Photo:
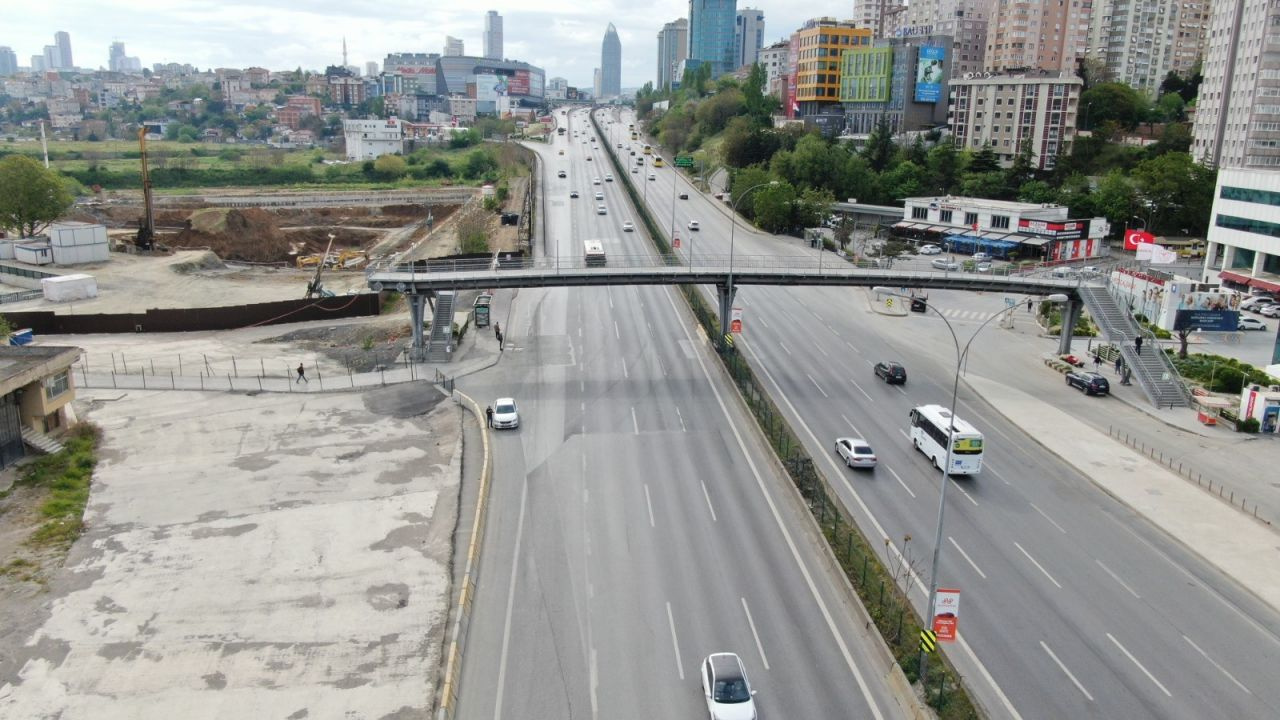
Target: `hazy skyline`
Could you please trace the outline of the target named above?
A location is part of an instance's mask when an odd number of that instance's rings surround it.
[[[688,14],[688,0],[657,0],[651,5],[602,0],[586,4],[543,0],[482,3],[463,10],[449,9],[415,0],[388,0],[372,5],[357,5],[345,0],[314,0],[303,9],[291,0],[192,0],[173,6],[109,0],[59,0],[54,3],[13,5],[0,29],[0,44],[13,48],[22,67],[53,41],[55,31],[68,31],[78,68],[106,68],[110,43],[124,41],[129,55],[140,58],[146,69],[157,63],[189,63],[199,68],[262,66],[272,70],[301,68],[315,70],[341,63],[344,35],[350,64],[363,68],[366,61],[382,62],[388,52],[442,52],[446,35],[463,39],[468,55],[480,55],[485,12],[496,9],[504,18],[504,55],[544,68],[548,77],[565,77],[572,86],[591,88],[593,71],[600,63],[600,41],[609,23],[614,23],[622,44],[622,86],[630,88],[652,81],[656,62],[656,36],[664,23]],[[788,35],[809,17],[827,16],[848,19],[853,3],[820,2],[801,10],[788,1],[738,3],[739,9],[749,5],[765,11],[765,45]]]

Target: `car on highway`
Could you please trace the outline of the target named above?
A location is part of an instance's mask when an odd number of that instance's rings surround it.
[[[634,224],[629,221],[625,221],[622,226],[623,232],[634,232]]]
[[[703,661],[701,671],[701,682],[711,720],[756,720],[757,716],[754,701],[755,691],[752,690],[741,659],[736,653],[712,653]]]
[[[689,198],[688,192],[687,194],[683,192],[679,194],[679,199],[684,200],[688,200]]]
[[[494,402],[491,421],[493,429],[514,429],[519,427],[519,414],[514,398],[499,398]]]
[[[603,192],[598,191],[594,194],[594,198],[599,201],[604,199],[604,195]]]
[[[700,229],[699,222],[695,220],[691,220],[688,224],[688,229],[691,231],[699,231]]]
[[[931,261],[931,266],[935,269],[947,271],[954,271],[959,269],[959,265],[957,262],[944,258],[937,258]]]
[[[605,205],[599,204],[597,207],[597,215],[607,215],[607,210]]]
[[[619,142],[620,143],[617,143],[616,147],[620,149],[623,148],[623,143]]]
[[[836,453],[844,462],[847,468],[874,468],[877,463],[876,455],[865,439],[852,437],[845,437],[836,439],[835,446]]]
[[[1238,319],[1237,328],[1242,331],[1266,331],[1267,327],[1265,323],[1256,318],[1242,316]]]
[[[882,378],[887,384],[905,384],[907,380],[907,374],[905,368],[900,362],[894,361],[882,361],[875,364],[873,369],[875,376]]]
[[[631,169],[631,173],[634,174],[638,174],[639,171],[637,167],[632,167]]]
[[[923,255],[937,255],[942,253],[942,250],[939,246],[931,244],[927,244],[919,247],[919,253]]]
[[[564,150],[562,149],[561,148],[558,152],[559,155],[564,155]]]
[[[579,192],[576,190],[571,190],[569,194],[570,199],[575,199],[579,197]]]
[[[561,171],[558,171],[558,176],[559,178],[563,178],[567,177],[567,172],[563,170],[559,170]]]
[[[606,174],[605,178],[604,178],[606,182],[613,182],[615,177],[611,174]]]
[[[598,177],[594,177],[592,183],[594,185],[601,185],[601,179]]]
[[[590,162],[594,160],[593,159],[591,156],[587,156],[586,159],[586,161]]]
[[[1109,381],[1099,373],[1078,370],[1066,373],[1065,377],[1067,385],[1078,388],[1087,395],[1109,395]]]
[[[648,180],[652,181],[656,181],[656,174],[652,173],[649,173],[648,178]]]

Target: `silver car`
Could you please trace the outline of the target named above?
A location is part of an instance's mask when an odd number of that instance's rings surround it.
[[[492,423],[492,427],[496,429],[514,429],[519,427],[519,417],[518,410],[513,398],[498,398],[493,405]]]
[[[957,262],[943,258],[936,258],[931,261],[931,266],[935,269],[947,271],[954,271],[959,269],[959,265]]]
[[[854,468],[874,468],[877,463],[877,457],[867,441],[861,438],[846,437],[836,439],[835,448],[837,455],[843,459],[847,467]]]

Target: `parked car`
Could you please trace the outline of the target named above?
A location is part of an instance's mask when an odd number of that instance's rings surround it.
[[[1241,309],[1248,310],[1252,312],[1260,312],[1265,306],[1276,304],[1272,297],[1265,295],[1253,296],[1243,301],[1240,305]]]
[[[683,192],[679,194],[679,199],[684,200],[690,199],[688,193]]]
[[[923,255],[937,255],[942,253],[942,250],[939,246],[931,244],[927,244],[919,247],[919,253]]]
[[[843,459],[847,467],[874,468],[877,463],[876,455],[865,439],[846,437],[836,439],[835,448],[837,455]]]
[[[711,720],[756,720],[757,716],[753,697],[755,693],[751,688],[741,658],[736,653],[715,653],[708,656],[701,665],[701,683]]]
[[[935,269],[947,271],[954,271],[959,269],[959,265],[957,262],[949,260],[945,258],[937,258],[931,261],[931,266]]]
[[[623,223],[622,228],[624,232],[634,232],[634,227],[633,222],[627,221]]]
[[[992,270],[992,263],[984,261],[985,262],[980,262],[975,265],[974,270],[975,272],[984,273],[990,273]]]
[[[1266,331],[1267,327],[1265,323],[1255,318],[1242,316],[1238,320],[1238,330],[1245,331]]]
[[[566,171],[562,170],[558,171],[558,176],[559,178],[563,178],[567,177]]]
[[[492,418],[492,427],[496,429],[514,429],[519,427],[519,416],[517,407],[515,401],[509,398],[499,398],[494,402]]]
[[[907,380],[907,374],[905,368],[900,362],[894,361],[883,361],[875,363],[874,372],[876,376],[882,378],[887,384],[905,384]]]
[[[698,221],[694,220],[690,220],[688,224],[688,229],[691,231],[699,231],[700,227]]]
[[[1073,371],[1066,374],[1066,382],[1069,386],[1078,388],[1087,395],[1109,395],[1109,381],[1099,373],[1082,371]]]
[[[979,263],[984,262],[988,262],[992,260],[992,256],[987,253],[983,252],[975,252],[972,256],[972,260]]]
[[[1272,303],[1262,306],[1258,313],[1266,317],[1280,317],[1280,304]]]

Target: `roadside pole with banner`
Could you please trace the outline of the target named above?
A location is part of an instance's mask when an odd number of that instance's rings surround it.
[[[949,589],[937,588],[933,617],[933,630],[939,642],[955,642],[958,631],[958,612],[960,591],[955,589]]]
[[[733,307],[731,311],[731,317],[730,332],[736,334],[741,334],[742,330],[742,309],[739,307]]]

